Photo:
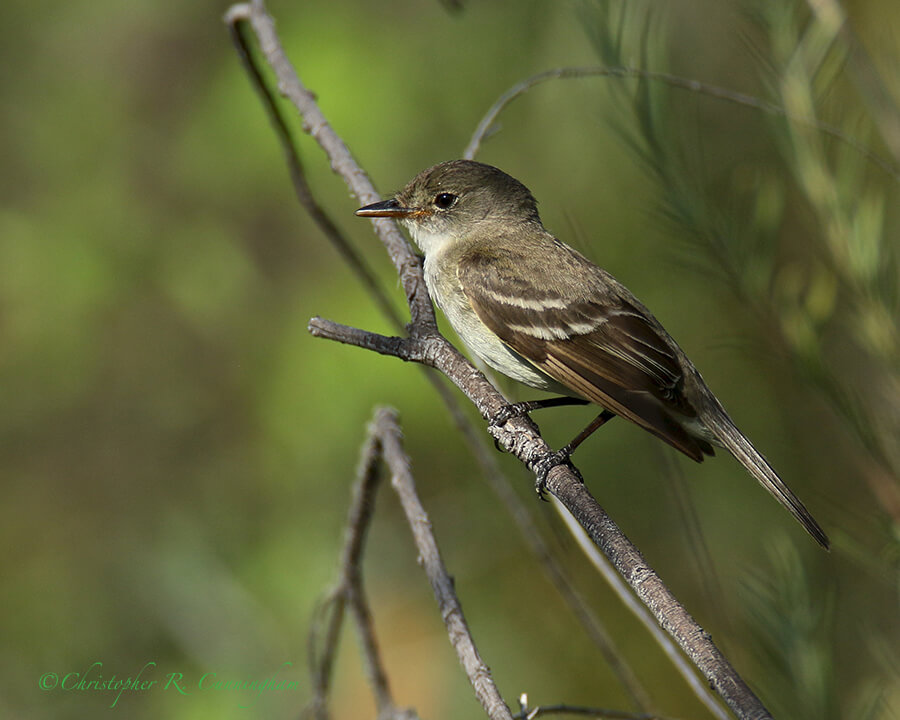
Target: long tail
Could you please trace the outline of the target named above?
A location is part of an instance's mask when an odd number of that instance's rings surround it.
[[[733,423],[722,409],[721,412],[710,412],[703,417],[703,422],[716,436],[721,442],[741,463],[804,527],[815,540],[825,549],[829,549],[829,541],[828,537],[800,500],[780,478],[767,461]]]

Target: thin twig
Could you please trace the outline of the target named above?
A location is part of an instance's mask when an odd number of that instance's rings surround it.
[[[815,129],[851,147],[884,172],[900,181],[900,167],[873,152],[861,142],[843,132],[839,127],[792,114],[780,106],[753,96],[733,91],[729,89],[666,73],[627,67],[606,67],[587,66],[583,67],[563,67],[549,70],[530,77],[514,85],[501,95],[480,121],[469,143],[463,153],[464,158],[473,160],[486,136],[492,134],[496,119],[509,103],[541,83],[559,79],[576,79],[598,76],[621,78],[637,78],[658,81],[676,88],[700,93],[718,99],[752,108],[773,115],[783,117],[792,122]]]
[[[371,269],[316,199],[308,183],[296,142],[275,98],[270,92],[263,76],[253,58],[248,40],[246,23],[230,21],[228,25],[235,47],[254,88],[259,94],[282,148],[297,199],[352,270],[385,316],[398,328],[402,328],[403,322],[397,310]]]
[[[354,618],[365,663],[366,672],[375,697],[379,717],[388,717],[394,714],[395,706],[388,684],[387,675],[380,657],[372,618],[365,595],[362,570],[362,556],[366,537],[374,511],[375,499],[380,477],[379,469],[381,453],[381,445],[377,426],[370,427],[358,471],[358,478],[351,501],[343,552],[340,563],[344,577],[342,581],[350,611]]]
[[[759,720],[772,717],[755,696],[752,701],[748,700],[746,693],[752,693],[733,670],[725,674],[719,674],[717,668],[720,662],[727,662],[713,642],[711,638],[675,599],[659,577],[646,563],[640,553],[618,553],[618,543],[608,546],[607,542],[621,532],[611,519],[599,505],[582,502],[579,496],[587,492],[584,487],[564,482],[557,485],[558,476],[551,472],[548,476],[548,488],[575,518],[591,540],[606,556],[618,572],[654,616],[662,628],[671,635],[693,663],[710,682],[711,686],[739,717]]]
[[[374,423],[381,443],[384,458],[392,474],[392,485],[398,495],[411,528],[422,566],[427,574],[452,644],[481,704],[492,720],[512,720],[512,713],[495,686],[488,667],[481,658],[473,641],[453,586],[453,581],[444,565],[426,512],[417,495],[409,461],[402,444],[402,435],[394,411],[382,408],[377,411]]]
[[[361,567],[366,535],[372,519],[375,496],[380,478],[381,446],[374,423],[369,430],[361,457],[345,530],[344,544],[339,563],[340,576],[334,588],[329,592],[326,607],[331,611],[325,622],[326,628],[321,650],[311,644],[310,666],[313,677],[313,697],[308,710],[318,720],[328,719],[327,700],[343,617],[348,606],[360,638],[366,670],[374,695],[379,718],[395,717],[398,712],[390,692],[386,673],[382,664],[374,631],[374,626],[365,596]],[[317,633],[310,632],[311,641],[317,638]]]
[[[318,106],[314,94],[303,85],[280,43],[271,16],[266,12],[263,0],[254,0],[234,6],[224,16],[228,25],[248,21],[253,28],[265,59],[276,75],[279,90],[297,109],[302,119],[304,131],[316,140],[324,151],[333,169],[347,184],[362,205],[378,201],[380,196],[368,176],[355,160],[349,149],[332,128]],[[424,331],[437,330],[433,309],[426,290],[419,260],[393,221],[386,219],[374,219],[372,223],[397,271],[407,296],[413,326]]]
[[[559,594],[569,608],[576,620],[581,624],[590,640],[595,644],[634,706],[641,711],[649,711],[653,706],[649,693],[621,654],[608,630],[577,589],[568,574],[553,556],[550,549],[537,529],[523,502],[513,490],[507,477],[501,473],[493,456],[484,457],[485,453],[476,452],[476,458],[489,485],[510,513],[528,547],[539,563],[549,583]],[[690,667],[686,667],[689,682],[697,678]],[[718,707],[715,700],[705,689],[704,694],[710,700],[712,708]],[[647,615],[647,610],[630,596],[632,602]],[[615,576],[620,586],[628,593],[621,579]],[[680,670],[687,665],[682,658]],[[474,444],[469,440],[470,447]]]
[[[336,652],[345,613],[345,598],[341,593],[337,595],[328,594],[321,602],[314,614],[307,640],[308,665],[310,669],[312,698],[305,709],[304,715],[308,715],[318,720],[329,720],[327,703]]]

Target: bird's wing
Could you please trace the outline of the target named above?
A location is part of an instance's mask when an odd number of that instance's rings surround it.
[[[467,253],[460,261],[457,272],[460,285],[479,319],[507,345],[546,374],[578,394],[642,426],[698,462],[713,451],[708,443],[691,435],[677,418],[687,421],[698,415],[683,391],[684,374],[670,340],[662,333],[618,283],[590,262],[560,244],[555,247],[562,265],[549,274],[544,267],[527,268],[534,287],[522,288],[520,264],[514,276],[501,270],[516,265],[498,261],[497,251]],[[506,259],[529,264],[528,255]]]

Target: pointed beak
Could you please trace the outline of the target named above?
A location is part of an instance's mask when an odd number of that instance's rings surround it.
[[[396,199],[391,199],[382,201],[359,208],[355,214],[362,217],[384,217],[403,218],[408,217],[416,211],[412,208],[402,207]]]

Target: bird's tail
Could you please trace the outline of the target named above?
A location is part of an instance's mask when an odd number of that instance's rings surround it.
[[[760,454],[734,424],[722,409],[721,412],[711,412],[702,421],[715,435],[722,445],[734,455],[748,471],[755,478],[798,520],[815,540],[825,549],[829,549],[829,539],[825,533],[800,500],[780,478],[764,457]]]

